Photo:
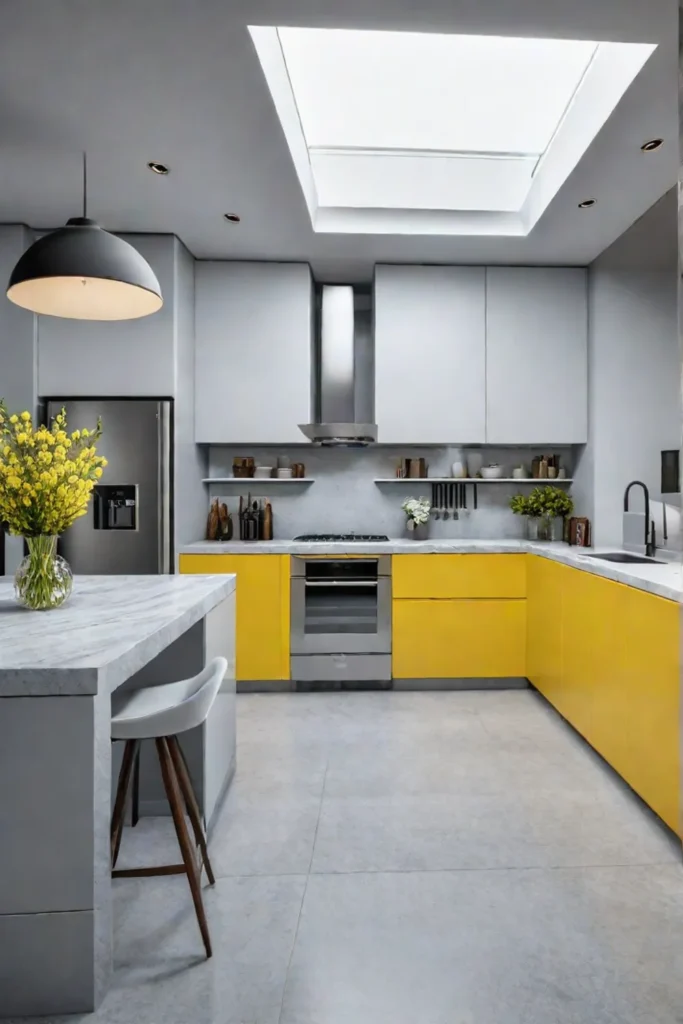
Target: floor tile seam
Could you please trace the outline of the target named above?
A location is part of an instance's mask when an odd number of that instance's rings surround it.
[[[316,824],[311,849],[311,853],[295,929],[288,959],[278,1017],[278,1024],[281,1022],[292,962],[297,941],[308,887],[315,848],[322,811],[328,763],[326,761]]]
[[[559,865],[519,865],[480,867],[430,868],[392,868],[370,869],[353,869],[344,871],[318,870],[311,870],[310,875],[320,877],[395,875],[480,874],[523,872],[542,872],[623,870],[649,868],[680,867],[680,861],[675,860],[622,863],[567,864]]]

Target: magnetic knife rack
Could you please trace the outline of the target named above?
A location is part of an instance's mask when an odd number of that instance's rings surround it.
[[[469,485],[472,489],[472,501],[471,508],[476,511],[478,507],[478,495],[477,484],[455,480],[451,482],[431,483],[431,496],[432,514],[435,519],[447,519],[459,520],[460,511],[468,511],[468,499],[467,490]]]

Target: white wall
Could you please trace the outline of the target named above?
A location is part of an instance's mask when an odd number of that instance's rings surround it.
[[[12,410],[36,410],[36,317],[31,313],[18,307],[7,299],[5,292],[6,283],[14,266],[21,255],[33,240],[32,233],[24,225],[1,225],[0,230],[0,395]],[[6,572],[13,573],[21,558],[23,553],[23,543],[20,538],[7,537],[5,546]]]
[[[575,488],[578,508],[583,506],[592,518],[594,544],[622,544],[623,490],[632,479],[643,479],[656,499],[660,494],[660,450],[678,447],[680,439],[679,354],[677,315],[677,272],[675,264],[665,270],[614,269],[607,258],[594,262],[589,272],[589,440],[578,463]],[[640,498],[634,493],[634,510],[641,511]]]

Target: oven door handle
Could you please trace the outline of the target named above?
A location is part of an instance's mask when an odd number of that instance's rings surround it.
[[[377,588],[379,582],[375,581],[366,581],[360,580],[356,581],[350,580],[335,580],[313,581],[305,580],[305,587],[327,587],[331,586],[340,587],[356,587]]]

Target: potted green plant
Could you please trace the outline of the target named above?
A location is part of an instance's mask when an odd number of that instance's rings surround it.
[[[526,516],[528,539],[543,541],[562,539],[564,519],[573,512],[573,501],[565,491],[553,485],[535,487],[528,496],[517,494],[510,501],[510,507],[514,514]]]
[[[510,508],[514,514],[524,517],[526,522],[526,533],[527,539],[535,540],[537,535],[537,524],[538,520],[535,514],[530,507],[529,496],[518,494],[512,497],[509,504]]]
[[[529,496],[532,514],[538,518],[537,540],[542,541],[562,540],[563,534],[564,520],[572,514],[574,506],[573,499],[562,489],[552,485],[535,487]]]

